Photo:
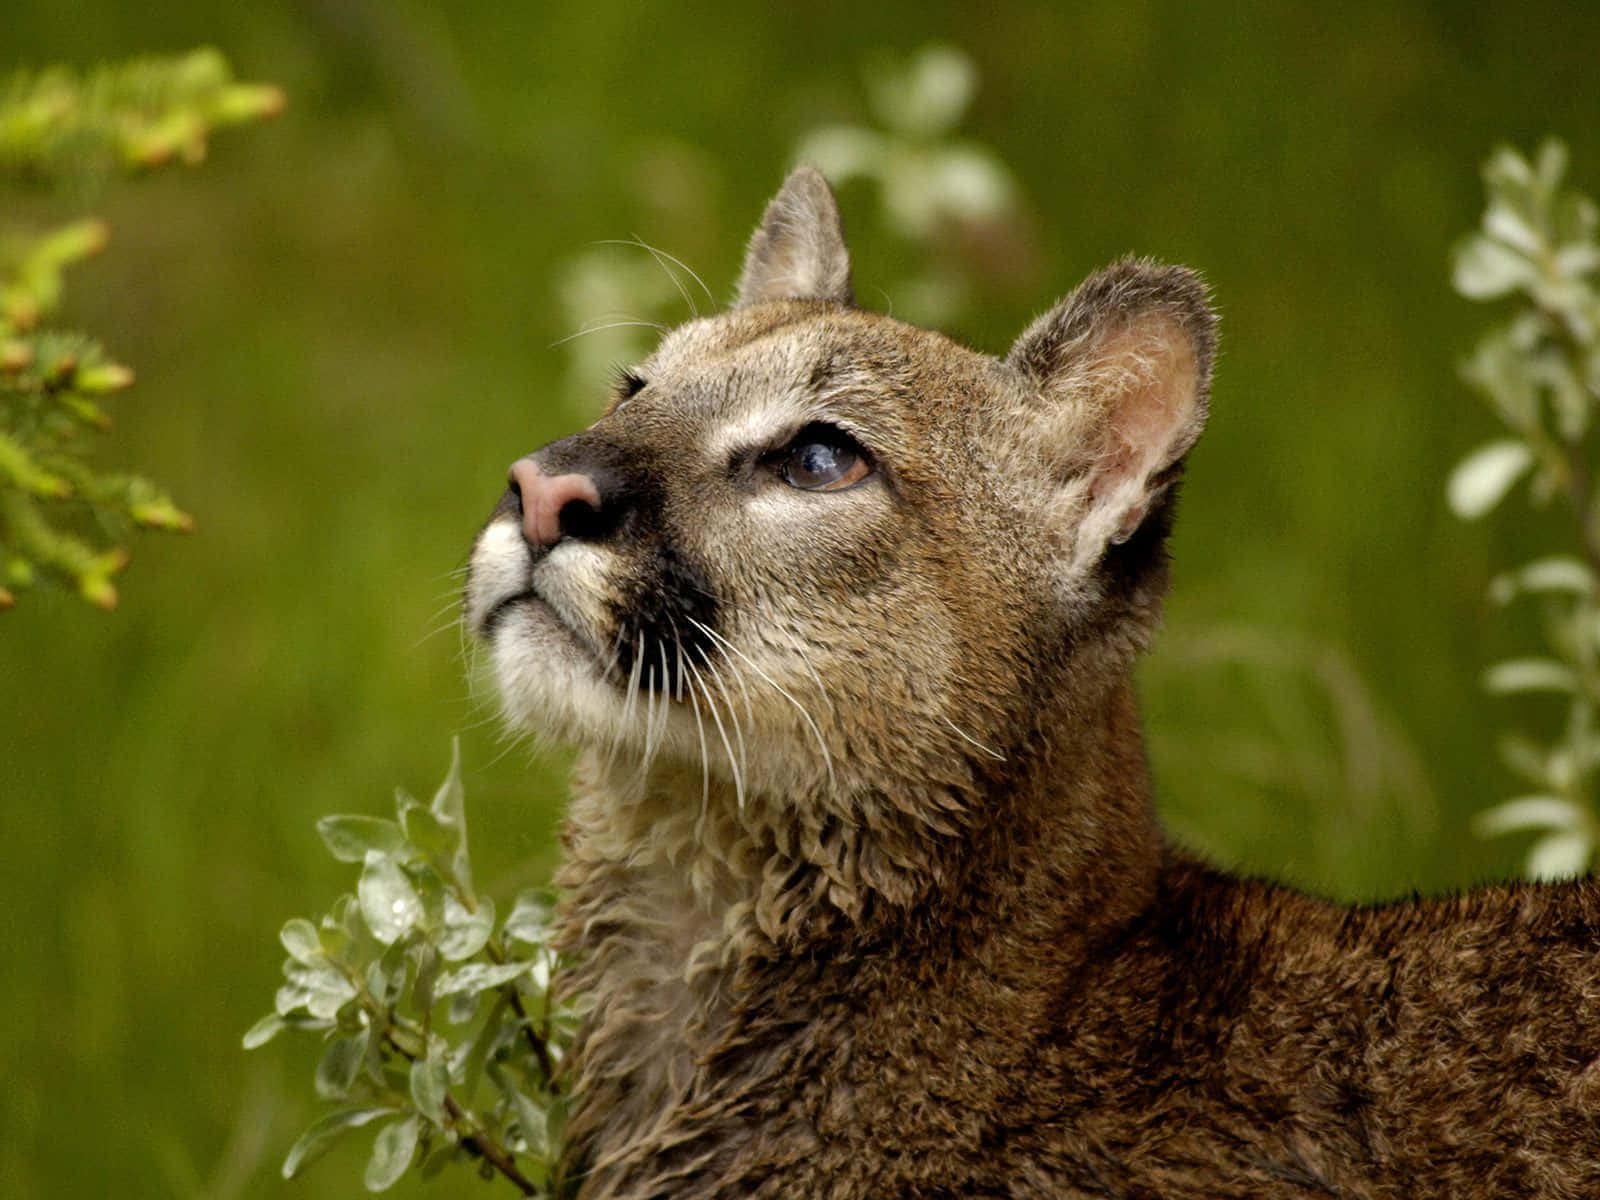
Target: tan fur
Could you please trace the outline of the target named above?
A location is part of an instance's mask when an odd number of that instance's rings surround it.
[[[1206,416],[1214,333],[1203,287],[1189,271],[1128,260],[1105,270],[1033,324],[1003,361],[851,305],[848,263],[831,194],[818,175],[799,171],[774,201],[750,245],[736,308],[670,332],[594,427],[541,450],[523,480],[584,474],[602,501],[562,513],[559,538],[523,537],[518,496],[506,497],[475,548],[466,617],[490,644],[510,720],[582,744],[566,838],[564,935],[581,958],[570,985],[593,1000],[575,1057],[567,1174],[585,1197],[1376,1197],[1600,1194],[1600,898],[1593,885],[1487,891],[1463,900],[1350,910],[1211,871],[1166,848],[1154,815],[1128,671],[1157,623],[1175,481]],[[785,473],[789,455],[817,441],[864,448],[872,472],[840,491],[807,491]]]

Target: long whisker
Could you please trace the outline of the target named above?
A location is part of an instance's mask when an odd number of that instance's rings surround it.
[[[696,619],[689,617],[690,623],[746,663],[749,667],[795,707],[810,729],[823,755],[829,783],[830,790],[836,790],[837,782],[831,755],[821,731],[809,712],[794,696],[729,641]]]
[[[704,726],[696,693],[685,670],[687,663],[675,624],[673,631],[677,663],[679,667],[678,678],[681,691],[686,691],[694,712],[702,765],[702,793],[701,820],[703,824],[709,811],[709,756]]]
[[[646,250],[668,277],[690,310],[692,316],[698,318],[699,314],[697,304],[668,262],[668,256],[646,243],[635,234],[632,239],[634,244]]]
[[[716,306],[716,298],[700,276],[689,266],[679,258],[646,243],[636,235],[631,239],[612,239],[600,241],[594,244],[630,245],[645,249],[660,261],[664,259],[681,269],[700,287],[711,305]],[[690,305],[691,311],[697,311],[691,300]]]
[[[736,759],[733,748],[716,705],[704,678],[686,655],[683,661],[705,699],[708,710],[717,730],[734,777],[737,807],[743,811],[745,800],[745,793],[740,760]],[[730,722],[733,717],[730,711]]]
[[[600,324],[587,326],[550,344],[552,349],[587,335],[617,328],[648,328],[664,334],[668,327],[662,323],[642,320],[619,320]]]
[[[738,748],[738,761],[735,767],[736,785],[740,782],[739,777],[746,770],[747,758],[743,727],[739,720],[731,695],[723,681],[720,672],[711,670],[708,662],[707,673],[716,685],[723,698],[727,708],[729,722],[733,729]],[[748,691],[744,689],[737,670],[738,664],[734,663],[736,681],[740,683],[745,703],[747,717],[753,721]],[[740,787],[739,805],[743,808],[743,795]]]
[[[997,761],[1005,761],[1005,755],[982,743],[964,731],[947,717],[941,714],[941,718],[948,727],[960,737],[986,755]]]

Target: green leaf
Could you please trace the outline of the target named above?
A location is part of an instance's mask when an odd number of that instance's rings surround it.
[[[1493,695],[1547,691],[1573,693],[1578,690],[1579,682],[1576,672],[1569,666],[1549,659],[1525,658],[1505,661],[1490,667],[1483,677],[1483,687]]]
[[[1553,556],[1532,562],[1519,569],[1497,576],[1490,584],[1490,597],[1498,603],[1507,603],[1521,592],[1541,593],[1566,592],[1582,596],[1594,595],[1596,578],[1590,568],[1580,560],[1569,556]]]
[[[1529,851],[1526,863],[1526,871],[1531,878],[1540,881],[1556,881],[1574,878],[1585,872],[1593,850],[1593,839],[1586,828],[1582,831],[1561,832],[1549,835],[1536,843]]]
[[[1532,451],[1523,442],[1509,439],[1490,443],[1471,454],[1454,469],[1447,484],[1447,494],[1451,508],[1459,518],[1470,520],[1483,516],[1497,505],[1516,481],[1533,463]]]
[[[369,852],[376,851],[403,861],[411,856],[412,851],[400,826],[392,820],[360,815],[332,815],[318,819],[317,828],[329,850],[340,862],[363,863]]]
[[[398,939],[385,950],[380,960],[369,963],[365,977],[368,990],[377,1001],[386,1007],[390,1007],[397,1003],[404,992],[412,960],[407,940]]]
[[[258,1021],[247,1031],[242,1040],[243,1048],[247,1050],[258,1048],[268,1042],[288,1026],[282,1017],[274,1011]]]
[[[501,1087],[511,1105],[525,1152],[546,1161],[554,1157],[549,1136],[549,1125],[546,1112],[510,1081],[505,1081]]]
[[[304,1006],[313,1016],[327,1018],[335,1016],[345,1003],[356,996],[356,988],[344,974],[326,963],[312,968],[291,960],[285,964],[285,974],[290,986],[304,993]]]
[[[556,907],[553,895],[548,889],[529,889],[518,894],[504,927],[505,936],[538,946],[546,945],[551,938],[556,915]]]
[[[444,1105],[449,1083],[448,1068],[444,1058],[443,1044],[436,1040],[430,1042],[428,1055],[411,1063],[409,1075],[409,1087],[412,1100],[421,1114],[441,1128],[447,1125],[449,1119]]]
[[[393,858],[375,849],[369,849],[365,855],[365,865],[359,882],[357,894],[362,915],[373,936],[386,945],[390,945],[414,926],[422,914],[422,904],[417,892]]]
[[[327,1152],[341,1136],[354,1129],[397,1111],[393,1107],[363,1106],[339,1110],[320,1119],[305,1131],[291,1148],[282,1165],[282,1176],[286,1179],[294,1178],[305,1167]]]
[[[533,964],[527,961],[514,961],[501,964],[471,963],[441,976],[436,984],[435,993],[440,999],[460,992],[479,993],[510,982],[528,973]]]
[[[431,808],[413,802],[400,808],[401,824],[410,842],[443,867],[450,868],[461,841],[460,828],[441,821]]]
[[[1584,814],[1569,800],[1551,795],[1527,795],[1505,802],[1477,814],[1472,821],[1472,829],[1479,837],[1489,837],[1533,829],[1573,830],[1581,827],[1584,821]]]
[[[494,929],[495,908],[491,899],[486,896],[479,899],[477,911],[469,910],[453,896],[445,896],[443,910],[445,928],[438,941],[438,949],[446,960],[461,961],[478,953],[488,941]]]
[[[294,918],[285,923],[279,934],[280,940],[286,951],[297,961],[304,964],[314,966],[324,961],[321,943],[316,927],[308,920],[301,918]]]
[[[466,833],[467,829],[464,802],[464,790],[461,778],[461,765],[459,737],[452,738],[452,759],[446,778],[432,799],[431,811],[441,824],[460,832],[450,865],[455,881],[470,893],[472,889],[470,865]]]
[[[410,1165],[415,1154],[420,1130],[419,1118],[414,1115],[404,1120],[384,1127],[376,1137],[372,1154],[364,1171],[364,1184],[369,1191],[378,1192],[386,1190],[396,1182]]]
[[[412,1003],[418,1012],[426,1013],[433,1008],[436,999],[434,988],[443,962],[438,948],[430,942],[424,941],[415,950],[416,969],[414,978]]]
[[[1538,267],[1525,256],[1503,242],[1480,234],[1471,234],[1458,245],[1454,258],[1452,281],[1457,292],[1467,298],[1481,301],[1500,297],[1518,288],[1532,287],[1540,281]]]
[[[314,1084],[318,1096],[325,1100],[341,1100],[346,1099],[366,1057],[371,1041],[371,1030],[369,1026],[355,1034],[334,1039],[329,1043],[320,1060],[315,1073]]]

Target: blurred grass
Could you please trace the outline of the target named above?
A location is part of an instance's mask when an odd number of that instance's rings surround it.
[[[803,130],[863,115],[858,63],[939,37],[969,50],[984,79],[967,131],[996,148],[1032,197],[1034,262],[985,283],[982,314],[959,332],[994,351],[1082,274],[1128,249],[1198,265],[1214,284],[1225,330],[1211,428],[1193,459],[1176,546],[1178,591],[1144,683],[1162,802],[1176,828],[1225,862],[1351,897],[1455,886],[1514,868],[1518,845],[1473,841],[1465,818],[1508,788],[1489,747],[1510,712],[1476,693],[1481,666],[1532,637],[1482,599],[1492,570],[1536,548],[1518,507],[1470,529],[1447,515],[1440,490],[1449,465],[1493,427],[1452,370],[1487,318],[1448,292],[1445,252],[1480,211],[1477,165],[1496,141],[1568,137],[1580,187],[1600,186],[1594,5],[1361,3],[1334,13],[1131,2],[1083,6],[811,5],[789,17],[729,4],[659,9],[320,0],[250,6],[17,2],[1,18],[0,68],[218,44],[242,76],[284,85],[291,105],[275,124],[219,138],[206,167],[117,186],[94,204],[113,224],[111,249],[69,278],[69,318],[100,335],[141,381],[117,402],[105,456],[165,482],[199,525],[190,539],[138,539],[116,615],[86,614],[74,599],[32,593],[0,621],[0,831],[8,856],[0,897],[12,929],[0,973],[7,1037],[0,1045],[0,1195],[280,1195],[276,1164],[310,1111],[310,1052],[240,1052],[237,1039],[271,999],[282,919],[322,908],[351,878],[322,853],[311,822],[326,811],[386,811],[393,785],[428,790],[460,729],[480,871],[509,887],[551,866],[561,764],[500,743],[489,702],[472,696],[449,606],[472,533],[496,498],[508,460],[569,428],[564,318],[552,291],[564,262],[595,240],[637,234],[683,258],[727,296],[743,240]],[[905,271],[904,248],[872,236],[868,195],[845,191],[861,296]],[[1357,780],[1339,705],[1421,768]],[[336,1158],[293,1187],[298,1196],[354,1194],[358,1169]]]

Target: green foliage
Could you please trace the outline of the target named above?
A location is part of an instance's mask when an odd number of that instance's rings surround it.
[[[1524,478],[1537,506],[1556,501],[1573,553],[1539,559],[1497,577],[1490,595],[1500,605],[1528,596],[1544,606],[1549,653],[1500,662],[1485,672],[1484,687],[1494,695],[1552,694],[1565,710],[1560,732],[1547,742],[1516,732],[1502,738],[1501,757],[1530,791],[1480,814],[1474,825],[1483,835],[1538,831],[1525,868],[1535,878],[1562,878],[1583,872],[1591,861],[1600,829],[1594,806],[1595,771],[1600,765],[1600,601],[1600,499],[1594,491],[1594,413],[1600,402],[1600,250],[1596,204],[1562,185],[1568,158],[1561,142],[1545,141],[1531,161],[1504,147],[1483,168],[1488,200],[1481,229],[1466,238],[1454,252],[1454,285],[1461,294],[1475,300],[1515,299],[1516,307],[1508,319],[1485,334],[1463,368],[1465,379],[1484,396],[1511,435],[1478,448],[1457,466],[1448,483],[1449,504],[1465,520],[1494,510]]]
[[[119,542],[130,526],[186,532],[193,523],[162,490],[138,476],[98,471],[88,463],[91,436],[112,424],[101,403],[106,395],[131,386],[133,375],[91,338],[42,325],[62,304],[64,269],[103,249],[109,236],[104,222],[85,218],[38,233],[0,227],[0,609],[14,604],[13,588],[30,586],[41,573],[70,581],[86,601],[109,610],[117,603],[113,577],[129,559]],[[200,50],[179,58],[141,60],[80,76],[59,67],[36,75],[21,72],[0,89],[0,179],[21,183],[63,179],[86,187],[117,167],[148,167],[174,158],[197,163],[214,128],[272,114],[283,105],[277,88],[233,82],[226,62],[215,50]]]
[[[395,820],[353,815],[323,817],[317,827],[331,854],[362,869],[354,892],[340,896],[320,921],[292,918],[279,933],[288,955],[273,1010],[244,1035],[245,1048],[261,1046],[286,1029],[318,1034],[326,1045],[313,1080],[318,1097],[337,1106],[304,1132],[283,1162],[283,1176],[292,1178],[348,1133],[380,1121],[364,1177],[370,1191],[386,1190],[412,1167],[428,1177],[452,1161],[474,1161],[485,1176],[501,1175],[530,1197],[559,1195],[556,1177],[565,1102],[560,1068],[578,1016],[554,997],[553,983],[561,958],[551,946],[552,898],[542,889],[518,894],[503,921],[496,921],[496,904],[473,888],[457,745],[448,776],[428,805],[399,792]]]
[[[869,106],[879,126],[831,124],[806,133],[796,150],[795,160],[816,165],[838,186],[861,178],[874,186],[885,230],[912,244],[927,264],[919,273],[895,285],[897,307],[909,320],[942,325],[958,319],[972,298],[973,259],[949,254],[949,248],[975,244],[992,251],[995,238],[1018,224],[1019,191],[1011,173],[992,149],[955,133],[977,92],[980,75],[972,58],[956,47],[930,43],[903,59],[879,58],[864,74]]]

